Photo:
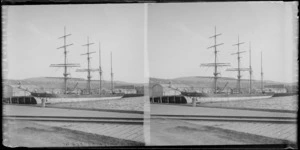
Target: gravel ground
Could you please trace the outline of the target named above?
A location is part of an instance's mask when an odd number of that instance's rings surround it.
[[[226,107],[246,108],[261,109],[270,109],[281,110],[298,111],[298,105],[297,96],[287,96],[285,97],[275,97],[268,99],[249,100],[239,101],[224,102],[206,103],[200,103],[199,106]]]
[[[124,98],[117,100],[107,100],[97,101],[79,102],[63,103],[51,104],[48,106],[63,107],[82,108],[99,109],[106,109],[123,110],[140,111],[144,111],[144,104],[145,98],[143,97],[133,97],[131,98]]]
[[[213,145],[244,145],[267,144],[288,144],[288,141],[279,139],[262,136],[230,130],[220,128],[213,126],[209,126],[194,124],[188,122],[182,121],[169,120],[152,120],[150,124],[151,125],[150,129],[151,133],[150,144],[153,145]]]
[[[74,130],[63,127],[57,127],[49,125],[45,125],[30,121],[31,122],[25,121],[20,122],[18,121],[6,121],[4,125],[3,145],[10,147],[78,147],[113,146],[144,146],[144,143],[127,140],[91,133],[83,132],[78,130]]]
[[[282,139],[280,140],[285,140],[290,143],[295,144],[297,141],[297,124],[283,124],[265,123],[261,123],[255,122],[257,123],[251,122],[227,122],[207,121],[187,121],[187,122],[203,126],[207,126],[212,127],[219,128],[227,130],[232,130],[238,132],[246,133],[250,134],[263,136],[271,138]]]

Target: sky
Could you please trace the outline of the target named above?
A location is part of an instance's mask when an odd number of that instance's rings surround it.
[[[224,3],[184,3],[150,4],[148,7],[148,55],[150,72],[150,76],[162,78],[174,78],[186,76],[213,76],[213,68],[203,67],[199,65],[203,63],[214,63],[214,57],[213,49],[206,49],[214,44],[214,40],[209,38],[214,35],[215,29],[223,35],[217,37],[217,43],[225,43],[218,47],[218,57],[217,62],[230,63],[233,68],[237,68],[237,56],[231,54],[237,52],[237,46],[232,46],[238,42],[238,38],[245,44],[240,45],[240,51],[247,51],[241,54],[241,67],[245,68],[249,67],[249,43],[251,42],[253,77],[255,79],[260,79],[261,61],[261,53],[262,51],[264,79],[283,82],[289,82],[296,81],[297,77],[297,48],[297,15],[296,3],[274,3],[267,2],[263,3],[257,2],[228,2]],[[221,77],[237,77],[237,72],[224,71],[228,68],[220,68]],[[242,78],[249,79],[249,72],[242,72]]]
[[[213,68],[199,67],[203,63],[212,63],[214,59],[213,49],[206,49],[215,42],[208,37],[213,36],[215,26],[218,32],[223,34],[217,38],[217,43],[225,43],[218,47],[218,62],[230,63],[233,68],[237,68],[237,60],[236,55],[230,55],[237,51],[237,47],[231,46],[236,43],[239,36],[240,42],[246,42],[240,46],[240,51],[247,51],[241,55],[241,67],[249,67],[249,45],[251,41],[253,75],[254,79],[260,79],[261,51],[263,55],[263,63],[264,79],[282,82],[292,82],[297,80],[298,75],[296,58],[297,54],[297,42],[296,38],[298,29],[296,16],[297,12],[295,2],[242,2],[210,3],[200,2],[202,3],[166,3],[162,4],[154,3],[146,5],[142,4],[103,4],[81,5],[64,5],[8,6],[6,31],[7,39],[6,46],[8,66],[6,75],[10,79],[22,79],[34,77],[63,77],[63,68],[49,68],[50,64],[63,64],[63,49],[56,49],[63,45],[63,40],[57,38],[63,36],[65,26],[68,33],[73,34],[67,38],[67,44],[74,44],[68,48],[68,63],[80,63],[82,69],[87,67],[86,56],[81,55],[88,50],[83,46],[87,41],[87,36],[94,44],[90,46],[90,51],[96,51],[92,54],[91,64],[92,68],[99,68],[99,42],[101,42],[102,67],[104,72],[104,80],[110,80],[110,52],[113,52],[113,64],[114,80],[137,83],[147,82],[147,77],[168,78],[174,78],[186,76],[213,76]],[[220,68],[221,77],[236,77],[238,73],[225,71],[227,68]],[[72,77],[86,78],[87,73],[75,72],[76,68],[69,71]],[[92,73],[92,79],[99,79],[99,72]],[[243,72],[241,77],[249,79],[249,72]]]
[[[76,72],[75,69],[87,68],[87,59],[86,55],[80,55],[87,52],[87,47],[81,45],[87,44],[87,37],[89,37],[90,42],[95,44],[90,46],[90,51],[96,51],[91,56],[91,68],[99,68],[99,41],[101,49],[103,74],[104,80],[110,80],[110,52],[112,52],[113,58],[113,64],[114,80],[137,83],[144,83],[144,66],[143,62],[144,52],[144,8],[143,4],[132,4],[128,5],[116,4],[112,5],[106,4],[96,5],[62,5],[8,6],[7,17],[7,46],[8,73],[7,75],[8,79],[22,79],[34,77],[63,77],[63,68],[49,67],[52,64],[62,64],[64,61],[63,49],[56,48],[63,46],[63,39],[57,39],[64,35],[64,27],[66,27],[66,31],[72,35],[67,38],[67,44],[74,44],[68,47],[68,63],[78,63],[82,66],[79,68],[70,68],[71,77],[83,78],[87,78],[87,72]],[[99,73],[92,73],[92,79],[99,79]]]

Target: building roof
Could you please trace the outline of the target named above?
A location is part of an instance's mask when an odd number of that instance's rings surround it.
[[[182,93],[179,91],[192,91],[192,87],[188,85],[182,84],[164,84],[156,83],[158,84],[154,84],[150,85],[150,91],[153,90],[151,89],[156,87],[154,86],[158,86],[162,87],[162,91],[160,91],[164,94],[162,95],[179,95]]]

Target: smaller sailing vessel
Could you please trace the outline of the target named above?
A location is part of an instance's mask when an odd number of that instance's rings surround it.
[[[218,53],[217,46],[223,45],[222,44],[224,43],[217,44],[217,36],[218,36],[222,35],[216,33],[216,26],[215,29],[215,34],[209,38],[214,38],[214,45],[210,47],[207,49],[214,48],[215,59],[215,63],[211,63],[201,64],[201,66],[212,67],[214,67],[214,88],[213,86],[214,92],[212,93],[200,93],[195,91],[191,92],[181,91],[181,95],[182,95],[186,98],[187,102],[188,103],[192,103],[192,99],[196,98],[198,102],[211,102],[224,101],[243,100],[258,99],[269,98],[273,96],[273,93],[264,93],[263,90],[263,81],[261,81],[262,85],[262,92],[260,93],[252,93],[252,77],[251,57],[250,59],[250,63],[249,68],[241,68],[240,65],[240,54],[245,52],[246,51],[241,51],[239,50],[239,46],[244,43],[240,42],[238,37],[238,43],[233,45],[238,47],[238,51],[232,54],[237,55],[238,61],[238,68],[231,68],[226,70],[229,71],[236,71],[238,72],[237,79],[237,87],[235,92],[227,93],[218,90],[217,87],[217,81],[219,77],[218,67],[223,67],[231,65],[228,63],[218,63],[217,60],[217,51]],[[249,93],[242,93],[241,90],[241,71],[249,71],[250,73],[250,88]],[[250,48],[250,56],[251,54],[251,46]],[[261,76],[263,76],[263,73],[261,73]]]
[[[78,72],[86,72],[88,73],[87,78],[87,87],[86,92],[82,93],[73,93],[68,91],[67,88],[67,81],[69,78],[70,73],[67,73],[68,66],[69,67],[77,67],[81,66],[79,64],[75,64],[67,63],[67,47],[73,45],[71,44],[66,44],[66,37],[70,36],[72,34],[66,34],[66,30],[64,27],[64,34],[61,38],[65,39],[64,40],[64,45],[62,46],[57,49],[64,48],[64,64],[54,64],[50,66],[53,67],[63,67],[64,69],[64,93],[62,94],[58,94],[42,92],[43,93],[39,92],[34,91],[34,92],[29,91],[34,98],[36,99],[37,103],[37,104],[42,103],[42,100],[45,100],[47,104],[48,103],[71,102],[103,100],[118,99],[122,98],[124,94],[122,93],[115,93],[113,87],[113,80],[111,81],[112,85],[111,89],[111,93],[103,93],[101,92],[102,88],[101,83],[102,85],[102,76],[100,44],[99,45],[99,69],[91,69],[90,66],[90,54],[94,53],[96,52],[90,52],[89,50],[89,46],[93,44],[89,42],[89,37],[86,44],[82,46],[87,46],[87,53],[81,54],[83,55],[87,55],[87,59],[88,63],[87,69],[77,69]],[[92,93],[91,90],[91,72],[93,72],[94,71],[99,71],[100,75],[100,84],[99,93]],[[113,79],[113,73],[111,72],[111,79]],[[111,67],[111,71],[112,71],[112,65]],[[111,58],[112,59],[112,55]],[[111,61],[112,64],[112,60]]]

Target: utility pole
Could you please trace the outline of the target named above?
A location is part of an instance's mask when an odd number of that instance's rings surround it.
[[[67,94],[67,83],[68,75],[71,75],[67,72],[67,68],[70,67],[78,67],[81,65],[77,64],[73,64],[67,63],[67,47],[72,45],[74,44],[67,44],[66,38],[72,34],[66,34],[66,27],[64,27],[64,34],[63,36],[58,38],[59,39],[63,38],[64,42],[64,45],[56,49],[60,49],[63,48],[64,50],[64,64],[51,64],[50,67],[63,67],[64,69],[64,74],[63,72],[64,80],[64,93]]]
[[[214,38],[214,45],[211,46],[206,49],[214,48],[214,53],[215,57],[214,59],[214,63],[211,63],[201,64],[201,66],[212,67],[214,67],[214,74],[213,72],[214,78],[214,93],[217,93],[217,82],[218,76],[220,73],[219,74],[217,68],[220,67],[229,66],[229,63],[217,63],[217,46],[223,45],[224,43],[217,44],[217,36],[220,36],[221,34],[222,33],[217,34],[216,30],[216,26],[215,29],[215,34],[212,36],[208,38]]]

